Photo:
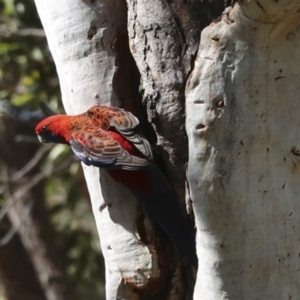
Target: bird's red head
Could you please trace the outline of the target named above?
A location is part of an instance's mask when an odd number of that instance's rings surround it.
[[[59,143],[68,144],[69,142],[70,136],[70,132],[68,132],[68,130],[69,126],[67,126],[70,116],[64,115],[55,115],[47,118],[43,120],[36,126],[35,131],[40,141],[44,143]]]

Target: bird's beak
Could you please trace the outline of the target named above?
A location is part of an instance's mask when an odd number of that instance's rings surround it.
[[[37,135],[38,138],[41,143],[45,143],[46,142],[41,135]]]

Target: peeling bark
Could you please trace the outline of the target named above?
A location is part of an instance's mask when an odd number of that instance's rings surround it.
[[[188,160],[188,180],[196,218],[199,267],[194,299],[293,299],[299,296],[298,272],[299,268],[298,215],[298,168],[299,160],[297,98],[299,47],[299,4],[295,1],[242,1],[225,10],[221,18],[211,21],[222,13],[223,1],[161,1],[127,0],[127,10],[124,1],[72,1],[72,14],[69,13],[70,0],[60,6],[61,15],[56,15],[52,5],[36,0],[60,77],[64,104],[68,113],[78,113],[97,103],[118,105],[118,98],[122,106],[132,111],[142,119],[147,117],[150,124],[149,137],[155,132],[157,139],[157,154],[162,156],[162,165],[169,180],[173,183],[183,203],[185,188],[185,164]],[[178,299],[189,298],[180,261],[169,244],[164,242],[149,218],[137,205],[128,191],[110,180],[106,172],[84,166],[102,246],[106,260],[107,298],[143,299],[148,297],[158,299]],[[211,22],[203,31],[199,46],[199,38],[202,27]],[[186,100],[186,124],[184,109]],[[173,262],[171,269],[165,266]],[[184,132],[185,123],[188,139]],[[65,31],[64,24],[70,27]]]
[[[191,70],[199,41],[201,28],[208,20],[209,5],[198,1],[187,3],[177,3],[177,1],[143,1],[128,0],[128,29],[130,48],[136,62],[141,75],[141,84],[140,89],[143,97],[142,102],[146,106],[149,120],[157,133],[157,142],[158,148],[163,156],[163,163],[168,176],[175,187],[180,199],[184,200],[185,186],[185,165],[188,159],[187,140],[184,128],[185,118],[184,108],[185,102],[185,96],[184,92],[186,80]]]
[[[220,21],[214,22],[203,30],[198,54],[194,68],[186,87],[187,111],[186,127],[189,139],[189,158],[188,175],[196,218],[199,267],[194,299],[297,299],[300,293],[298,272],[300,268],[299,251],[299,181],[299,113],[298,103],[299,47],[300,43],[299,28],[300,6],[297,1],[282,1],[278,2],[266,1],[243,1],[226,10]]]
[[[56,64],[61,86],[63,103],[68,114],[74,114],[82,112],[96,104],[118,106],[120,99],[122,106],[133,111],[139,111],[133,99],[137,93],[137,69],[129,51],[127,33],[127,10],[125,1],[54,1],[50,2],[35,0],[45,30],[51,52]],[[141,299],[145,298],[166,299],[182,299],[187,292],[186,285],[183,275],[184,269],[181,264],[177,253],[160,231],[154,226],[152,221],[137,204],[135,199],[127,189],[115,182],[101,169],[83,166],[92,203],[94,215],[101,240],[101,247],[105,258],[106,270],[106,299]]]

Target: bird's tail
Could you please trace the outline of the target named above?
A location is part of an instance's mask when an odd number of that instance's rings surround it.
[[[147,177],[151,184],[150,190],[140,189],[132,191],[146,210],[163,229],[181,253],[184,256],[197,268],[197,261],[195,239],[195,229],[191,221],[183,210],[183,209],[175,192],[159,169],[153,165],[152,165],[147,168]]]

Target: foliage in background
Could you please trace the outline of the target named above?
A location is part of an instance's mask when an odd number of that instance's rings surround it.
[[[78,287],[81,293],[91,299],[98,299],[104,295],[104,281],[103,260],[100,252],[98,238],[95,227],[85,183],[79,163],[72,159],[72,154],[67,147],[59,145],[51,147],[41,162],[41,170],[46,171],[55,165],[59,165],[63,161],[70,159],[70,167],[65,170],[45,180],[45,191],[51,219],[58,237],[57,244],[61,253],[61,260],[71,281]],[[33,109],[37,109],[39,104],[42,100],[55,112],[63,111],[61,106],[58,80],[54,64],[47,46],[47,42],[33,1],[29,0],[18,1],[10,0],[0,0],[0,8],[1,12],[0,19],[0,99],[7,99],[11,103],[18,106],[28,105]],[[1,204],[3,200],[0,195]]]

